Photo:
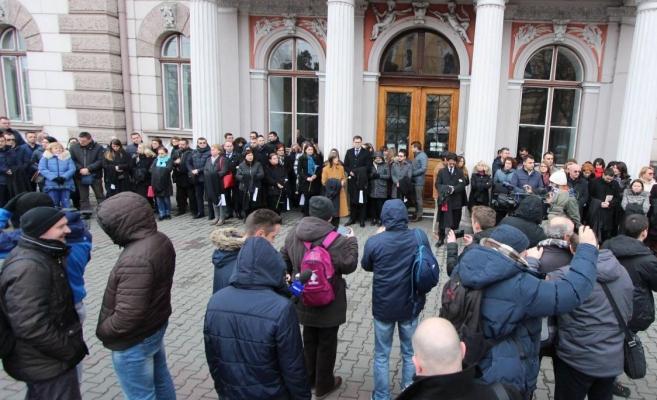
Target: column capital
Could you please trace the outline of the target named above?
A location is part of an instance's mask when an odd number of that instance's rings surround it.
[[[473,0],[476,7],[489,6],[505,7],[505,6],[508,2],[508,0]]]
[[[657,9],[657,0],[636,0],[637,6],[637,14],[646,11]]]
[[[353,0],[327,0],[327,4],[328,6],[332,5],[336,5],[341,4],[353,7],[355,7],[355,1]]]

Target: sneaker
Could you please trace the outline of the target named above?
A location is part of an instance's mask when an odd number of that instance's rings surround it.
[[[631,390],[627,387],[623,385],[618,381],[615,381],[613,386],[612,393],[613,395],[625,398],[629,398],[631,394]]]
[[[334,386],[329,391],[324,393],[320,393],[316,392],[315,394],[315,398],[316,400],[320,400],[324,399],[339,388],[341,386],[342,382],[342,378],[338,376],[337,375],[334,379]]]

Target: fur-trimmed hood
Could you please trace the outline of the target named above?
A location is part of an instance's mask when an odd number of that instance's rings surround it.
[[[65,150],[58,156],[59,159],[64,161],[65,160],[70,159],[70,155],[69,151]],[[44,151],[43,155],[46,159],[50,159],[54,157],[54,154],[51,152],[47,150],[45,151]]]
[[[240,250],[244,243],[246,239],[244,233],[234,228],[224,228],[222,229],[215,229],[210,235],[210,239],[215,246],[218,250],[227,251],[236,251]]]

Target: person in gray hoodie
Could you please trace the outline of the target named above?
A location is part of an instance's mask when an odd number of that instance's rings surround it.
[[[625,334],[620,327],[612,306],[605,293],[603,285],[607,286],[621,313],[624,323],[629,322],[633,308],[633,285],[629,275],[610,250],[599,251],[597,266],[597,276],[592,292],[580,306],[572,311],[558,316],[558,338],[554,360],[555,388],[554,400],[583,400],[586,396],[590,400],[611,400],[615,377],[622,374],[624,359],[623,346]],[[570,267],[564,267],[549,274],[548,280],[559,280]]]

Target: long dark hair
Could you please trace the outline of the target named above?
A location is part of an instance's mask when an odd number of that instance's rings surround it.
[[[618,161],[617,163],[616,161],[616,168],[619,170],[620,174],[620,178],[624,180],[630,177],[629,176],[627,169],[627,165],[622,161]]]
[[[110,141],[110,145],[109,147],[105,153],[105,158],[108,160],[113,161],[116,157],[124,154],[124,150],[121,141],[117,139],[113,139]],[[112,147],[112,145],[117,145],[119,146],[119,150],[115,151]]]
[[[601,158],[596,158],[593,162],[593,166],[595,167],[597,165],[601,165],[603,170],[607,167],[606,166],[605,161]]]
[[[333,165],[333,161],[336,157],[341,163],[340,157],[340,154],[338,150],[334,148],[329,152],[329,156],[327,162],[329,167],[333,168],[334,164]]]

